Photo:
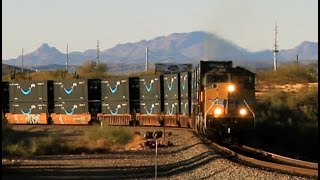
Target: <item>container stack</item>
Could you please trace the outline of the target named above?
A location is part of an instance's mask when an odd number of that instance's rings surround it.
[[[158,126],[160,125],[159,118],[160,113],[163,111],[163,91],[161,87],[162,87],[163,83],[163,76],[161,75],[146,75],[148,76],[144,76],[140,77],[140,81],[139,85],[140,91],[140,115],[139,117],[140,125],[151,125]]]
[[[163,82],[164,96],[164,110],[165,118],[164,118],[166,127],[167,126],[178,126],[178,116],[180,111],[179,104],[179,78],[178,74],[165,74],[163,78],[164,84]]]
[[[127,78],[107,78],[109,79],[102,80],[101,83],[102,90],[101,93],[102,99],[101,97],[102,103],[102,113],[114,115],[123,114],[128,114],[130,113],[129,100],[129,79]]]
[[[190,126],[189,121],[191,114],[191,73],[189,72],[184,72],[179,74],[180,80],[180,110],[179,112],[181,116],[180,117],[179,122],[181,127],[188,127]]]
[[[91,116],[89,110],[89,103],[88,94],[90,93],[91,101],[100,92],[99,85],[99,80],[80,80],[76,79],[74,80],[66,80],[54,82],[54,113],[52,113],[52,120],[54,124],[87,124],[91,121]],[[95,109],[95,105],[91,103],[91,107],[95,112],[100,110]]]
[[[53,109],[53,103],[52,99],[53,95],[53,81],[19,81],[17,82],[11,82],[9,85],[9,92],[10,96],[9,97],[9,113],[6,114],[9,123],[14,124],[48,124],[49,114]]]
[[[115,78],[111,78],[105,79],[101,81],[101,96],[102,110],[102,114],[99,114],[99,120],[111,125],[120,125],[122,124],[129,125],[130,117],[130,110],[129,87],[129,78],[124,78],[119,77]]]

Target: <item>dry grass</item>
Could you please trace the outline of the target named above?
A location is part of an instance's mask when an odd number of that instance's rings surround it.
[[[144,143],[145,139],[142,135],[135,135],[131,141],[125,146],[125,150],[137,150],[142,148]]]
[[[6,125],[2,126],[3,130],[2,143],[2,151],[4,156],[16,156],[25,157],[37,155],[62,154],[100,153],[116,150],[124,150],[127,144],[130,143],[133,138],[133,133],[124,128],[118,127],[106,126],[102,128],[99,126],[76,126],[78,127],[48,126],[14,126],[13,129]]]

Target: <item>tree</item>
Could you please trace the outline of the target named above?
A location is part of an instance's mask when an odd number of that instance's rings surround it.
[[[97,66],[97,62],[92,60],[91,61],[87,61],[82,64],[84,65],[79,66],[78,71],[80,77],[85,78],[101,78],[106,77],[107,73],[107,67],[106,63],[100,62]]]

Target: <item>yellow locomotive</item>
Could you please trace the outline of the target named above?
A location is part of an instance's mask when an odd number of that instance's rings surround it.
[[[192,84],[193,90],[192,104],[193,114],[193,122],[194,128],[198,133],[221,140],[227,137],[234,137],[254,129],[255,117],[254,111],[255,91],[255,74],[245,68],[239,67],[232,67],[232,61],[200,61],[200,64],[194,69],[193,74],[194,79]]]

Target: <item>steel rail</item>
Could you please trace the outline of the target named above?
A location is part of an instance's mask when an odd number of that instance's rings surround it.
[[[219,151],[229,155],[229,157],[233,157],[243,162],[263,168],[275,170],[291,174],[296,174],[306,176],[318,177],[318,169],[317,169],[298,167],[295,165],[289,165],[271,162],[260,160],[250,157],[243,155],[233,151],[228,148],[213,142],[209,142],[213,147]],[[315,164],[309,163],[312,165],[311,168]]]
[[[277,162],[284,164],[286,163],[289,164],[296,166],[312,169],[314,169],[318,170],[318,163],[316,163],[305,161],[300,160],[287,157],[264,151],[259,149],[253,148],[245,145],[241,145],[237,147],[246,151],[255,153],[260,154]]]

